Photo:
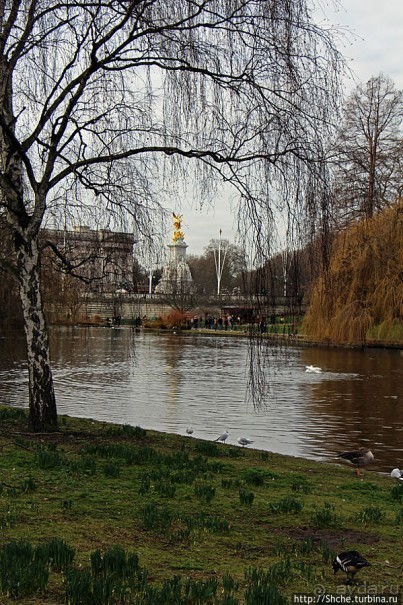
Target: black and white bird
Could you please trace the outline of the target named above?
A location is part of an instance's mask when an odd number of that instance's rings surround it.
[[[334,573],[335,575],[339,569],[346,573],[347,579],[347,583],[352,583],[354,579],[354,575],[361,569],[364,567],[370,566],[370,563],[356,551],[352,550],[343,552],[336,556],[332,564]]]
[[[225,442],[229,435],[229,433],[227,430],[219,436],[215,441],[219,441],[223,443]]]
[[[360,476],[360,468],[369,464],[373,462],[374,456],[370,449],[366,448],[362,448],[352,451],[348,451],[338,454],[338,457],[347,460],[357,467],[357,476]]]
[[[187,426],[186,432],[188,436],[191,436],[192,435],[194,431],[192,427],[193,426],[189,426],[188,428]]]
[[[401,470],[397,468],[396,468],[391,471],[391,477],[395,479],[399,482],[402,481],[403,483],[403,470]]]
[[[253,443],[255,441],[248,439],[250,438],[244,437],[239,437],[237,441],[243,447],[247,446]]]

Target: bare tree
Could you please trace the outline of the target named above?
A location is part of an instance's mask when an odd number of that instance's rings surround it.
[[[397,90],[393,82],[388,76],[382,74],[370,79],[365,86],[360,85],[351,94],[347,100],[344,110],[344,118],[337,142],[337,168],[335,178],[335,195],[339,218],[343,225],[359,218],[369,218],[379,211],[395,202],[398,196],[402,194],[403,170],[403,139],[402,135],[403,107],[403,91]]]
[[[240,196],[241,220],[253,228],[257,244],[264,245],[275,205],[308,213],[323,208],[325,192],[322,142],[329,139],[329,126],[337,106],[342,62],[331,33],[313,24],[306,0],[170,0],[107,0],[56,2],[52,0],[0,0],[0,204],[14,235],[28,352],[30,428],[37,431],[57,426],[57,412],[39,284],[40,272],[39,230],[49,216],[97,214],[103,209],[113,221],[126,220],[136,224],[137,233],[151,233],[160,199],[168,200],[169,184],[174,195],[178,177],[190,174],[201,186],[194,193],[203,200],[210,199],[217,178],[233,185]]]
[[[17,328],[21,329],[22,325],[22,316],[18,293],[18,283],[15,258],[12,242],[12,235],[8,225],[5,221],[4,217],[0,216],[0,314],[0,330],[2,334],[8,329],[13,330]]]

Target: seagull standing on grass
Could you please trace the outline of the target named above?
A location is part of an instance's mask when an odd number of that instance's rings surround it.
[[[403,482],[403,471],[397,468],[394,468],[391,473],[391,477],[395,479],[399,482]]]
[[[186,432],[188,436],[191,436],[193,433],[194,432],[192,426],[188,426],[190,427],[187,427]]]
[[[243,447],[247,446],[253,443],[255,441],[248,439],[250,438],[244,437],[239,437],[237,441]]]
[[[227,430],[219,436],[215,441],[219,441],[223,443],[225,442],[229,435],[229,433]]]

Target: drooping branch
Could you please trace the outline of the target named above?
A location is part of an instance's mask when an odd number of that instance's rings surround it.
[[[146,146],[134,149],[130,149],[120,153],[111,154],[90,158],[76,162],[66,168],[49,181],[48,190],[52,189],[56,184],[70,175],[78,172],[81,168],[93,165],[106,164],[112,164],[120,160],[140,155],[154,154],[157,153],[169,156],[177,155],[186,158],[192,158],[205,161],[211,160],[214,164],[222,165],[243,164],[259,160],[263,160],[274,164],[278,159],[287,155],[293,155],[299,158],[303,158],[303,150],[296,147],[287,149],[271,154],[265,154],[261,153],[240,155],[228,153],[228,155],[205,149],[192,149],[186,150],[178,147],[160,146]]]
[[[60,248],[53,242],[49,240],[47,240],[42,243],[40,248],[42,253],[48,248],[50,248],[61,264],[61,268],[62,272],[73,277],[78,279],[88,285],[94,281],[102,279],[104,276],[102,275],[94,277],[90,277],[78,272],[77,269],[83,268],[90,263],[98,259],[98,254],[96,250],[90,254],[85,256],[74,262],[72,262]]]

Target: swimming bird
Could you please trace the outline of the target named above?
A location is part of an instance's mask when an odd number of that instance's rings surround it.
[[[354,579],[354,575],[361,569],[364,567],[370,566],[370,563],[356,551],[352,551],[343,552],[336,556],[332,564],[334,574],[336,574],[339,569],[345,572],[347,576],[347,583],[352,583]]]
[[[250,438],[244,437],[239,437],[238,440],[237,440],[240,445],[244,447],[245,446],[252,444],[254,441],[249,439]]]
[[[396,468],[391,471],[391,477],[397,480],[398,482],[401,481],[403,482],[403,470],[401,470],[397,468]]]
[[[370,449],[366,448],[361,448],[354,451],[348,451],[338,454],[338,457],[347,460],[357,467],[357,476],[360,476],[360,468],[369,464],[373,462],[374,456]]]
[[[223,443],[225,442],[229,435],[229,433],[226,429],[226,431],[218,437],[215,441],[219,441]]]
[[[305,367],[305,372],[310,373],[321,373],[322,371],[321,367],[310,365]]]
[[[193,430],[192,426],[190,426],[186,428],[186,432],[188,436],[189,434],[189,436],[193,434],[194,431]]]

